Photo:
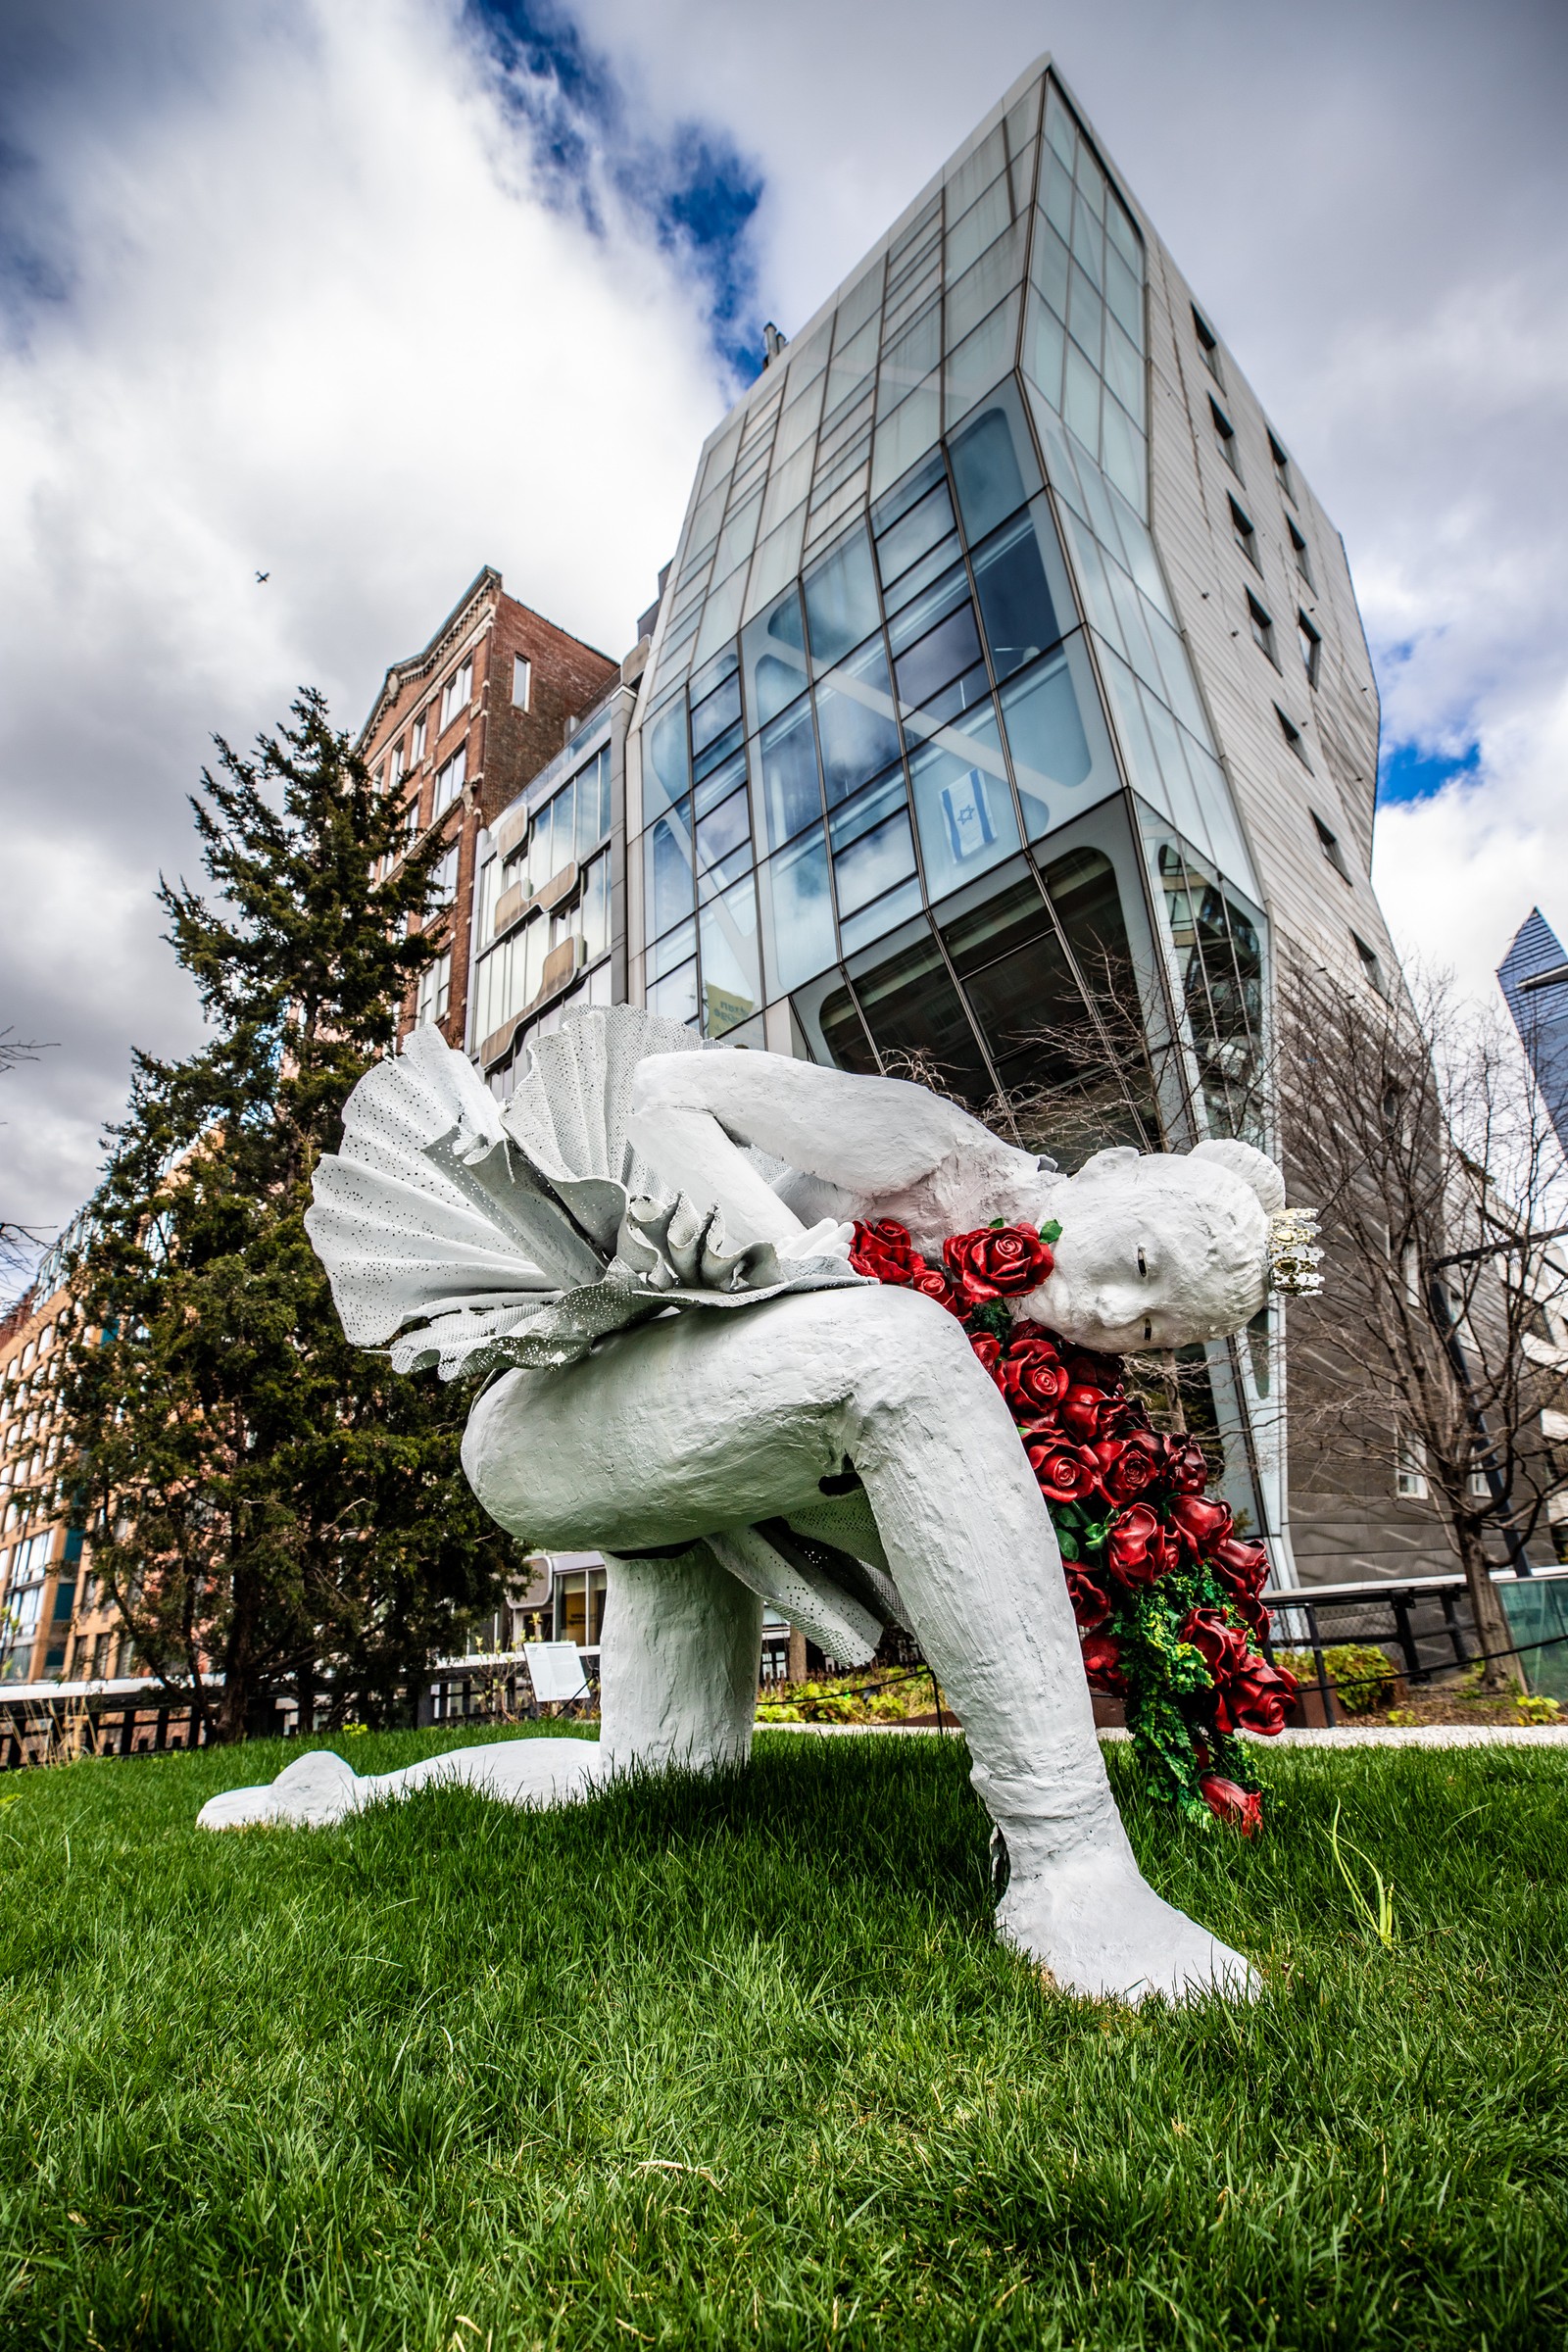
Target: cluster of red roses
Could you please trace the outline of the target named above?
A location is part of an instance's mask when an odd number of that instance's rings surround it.
[[[1270,1737],[1281,1730],[1296,1684],[1253,1649],[1268,1622],[1259,1598],[1268,1569],[1264,1546],[1237,1539],[1229,1505],[1204,1496],[1208,1465],[1192,1438],[1157,1434],[1143,1404],[1126,1393],[1120,1360],[1075,1348],[1034,1323],[1014,1323],[1004,1300],[1040,1287],[1053,1271],[1054,1228],[994,1227],[947,1240],[940,1267],[928,1264],[902,1224],[858,1224],[851,1263],[861,1274],[925,1293],[965,1324],[972,1347],[1008,1404],[1056,1527],[1090,1684],[1117,1696],[1136,1696],[1138,1670],[1128,1640],[1129,1617],[1140,1597],[1166,1582],[1203,1585],[1209,1597],[1190,1600],[1172,1626],[1176,1642],[1200,1656],[1210,1684],[1192,1752],[1199,1788],[1210,1809],[1250,1831],[1259,1815],[1256,1794],[1203,1768],[1211,1761],[1202,1731],[1228,1743],[1242,1728]]]

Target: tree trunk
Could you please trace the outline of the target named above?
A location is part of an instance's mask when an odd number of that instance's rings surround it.
[[[253,1568],[237,1565],[232,1572],[232,1601],[224,1655],[224,1689],[216,1719],[216,1740],[223,1744],[244,1740],[256,1679],[256,1639],[262,1599],[260,1581]]]
[[[297,1736],[304,1738],[314,1734],[317,1702],[317,1662],[314,1650],[302,1652],[296,1661],[294,1679],[298,1711],[296,1725]]]
[[[1452,1525],[1468,1589],[1479,1644],[1487,1659],[1480,1688],[1487,1693],[1500,1696],[1524,1690],[1524,1679],[1519,1659],[1512,1653],[1512,1634],[1500,1597],[1493,1579],[1479,1533],[1468,1515],[1455,1513]]]

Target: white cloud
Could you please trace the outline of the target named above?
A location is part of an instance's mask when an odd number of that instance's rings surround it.
[[[6,1080],[6,1213],[51,1226],[91,1185],[96,1127],[122,1104],[128,1047],[178,1048],[195,1033],[194,1006],[158,936],[157,871],[195,865],[185,796],[219,730],[243,742],[280,716],[301,681],[321,684],[341,724],[358,725],[385,664],[419,645],[485,561],[530,603],[614,654],[623,650],[677,530],[697,443],[724,402],[703,324],[703,293],[601,187],[602,237],[541,196],[520,142],[453,17],[413,0],[322,0],[292,15],[256,16],[243,41],[211,40],[191,70],[134,93],[113,83],[74,106],[40,98],[31,223],[66,271],[67,299],[32,306],[0,369],[0,640],[7,684],[0,747],[9,868],[0,1018],[61,1047]]]

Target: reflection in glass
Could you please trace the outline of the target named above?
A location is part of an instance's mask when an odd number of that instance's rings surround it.
[[[971,545],[983,539],[1040,488],[1039,476],[1015,398],[1009,388],[954,437],[950,453],[960,514]]]
[[[760,758],[768,845],[776,848],[822,815],[814,737],[808,701],[805,701],[763,729],[760,742]]]
[[[848,915],[915,872],[915,860],[903,776],[901,771],[837,813],[831,824],[836,888],[841,915]]]
[[[762,932],[768,997],[772,1000],[802,985],[834,961],[836,953],[826,851],[820,825],[760,868]]]
[[[650,986],[647,992],[648,1008],[662,1017],[688,1025],[695,1021],[698,1013],[697,966],[695,959]]]
[[[1023,513],[995,535],[973,556],[976,588],[995,674],[1000,682],[1058,640],[1063,632],[1055,612],[1037,536],[1037,524],[1051,530],[1049,513]]]
[[[993,1092],[993,1081],[973,1030],[935,940],[927,934],[866,972],[856,972],[857,994],[873,1040],[881,1054],[917,1052],[931,1055],[947,1085],[972,1104],[982,1103]],[[830,1028],[827,1004],[821,1016],[824,1033]]]
[[[696,917],[690,917],[654,944],[647,952],[649,977],[655,979],[665,976],[677,966],[696,955]]]
[[[693,898],[693,871],[688,804],[660,818],[645,836],[646,880],[650,935],[656,936],[691,912]]]
[[[895,593],[901,600],[906,596],[908,601],[896,606],[890,599],[889,636],[896,657],[924,636],[953,612],[970,602],[969,581],[961,560],[957,560],[928,587],[921,586],[925,564],[911,567]],[[951,545],[945,541],[927,562],[935,561]],[[956,555],[956,541],[950,542]]]
[[[743,745],[704,777],[694,790],[692,802],[694,814],[700,818],[718,806],[747,776],[746,753]]]
[[[1020,296],[1016,290],[948,355],[944,372],[947,414],[950,423],[963,416],[998,385],[1015,365]]]
[[[651,816],[660,807],[676,803],[685,793],[689,779],[687,748],[687,723],[685,696],[679,694],[655,716],[645,733],[645,765],[652,784],[645,814]]]
[[[761,998],[756,892],[750,877],[699,910],[704,1027],[707,1034],[717,1038],[758,1010]]]
[[[863,528],[851,534],[806,576],[804,586],[811,655],[818,666],[838,662],[877,628],[879,618],[869,541]]]
[[[1036,838],[1063,816],[1054,805],[1056,787],[1072,790],[1090,776],[1093,760],[1066,650],[1062,647],[1006,688],[1001,701],[1029,839]]]
[[[995,713],[989,706],[947,728],[911,758],[910,770],[928,891],[934,901],[1010,854],[1019,847],[1015,815],[1002,757]]]
[[[755,731],[787,707],[805,687],[807,676],[803,620],[798,590],[793,584],[765,612],[760,612],[744,631],[741,640],[750,724]]]
[[[960,606],[897,660],[896,670],[900,703],[906,709],[916,709],[933,699],[943,688],[981,660],[980,640],[972,604],[966,593]]]
[[[710,813],[698,821],[696,828],[696,865],[707,891],[716,885],[722,888],[740,877],[751,863],[751,836],[748,794],[743,786]]]
[[[852,915],[842,916],[840,928],[843,951],[846,956],[867,947],[885,937],[921,911],[922,903],[918,879],[911,879]]]
[[[898,759],[900,746],[893,710],[891,683],[881,638],[876,637],[841,668],[831,673],[816,689],[816,709],[823,774],[829,808]]]
[[[891,587],[916,562],[949,537],[956,527],[946,476],[939,457],[934,466],[921,469],[921,478],[934,473],[934,484],[880,532],[877,543],[878,563],[884,584]]]

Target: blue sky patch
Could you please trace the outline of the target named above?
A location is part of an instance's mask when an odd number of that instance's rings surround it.
[[[761,176],[717,127],[685,122],[663,140],[638,130],[613,66],[590,47],[572,17],[553,0],[465,0],[466,14],[495,63],[504,103],[527,131],[548,196],[604,233],[594,191],[597,173],[650,225],[662,248],[681,257],[707,290],[710,330],[717,354],[739,378],[750,382],[760,370],[761,326],[750,229],[763,189]]]
[[[1455,778],[1473,778],[1479,774],[1480,744],[1473,740],[1458,754],[1432,750],[1413,739],[1388,745],[1381,754],[1377,800],[1379,807],[1429,799]]]

